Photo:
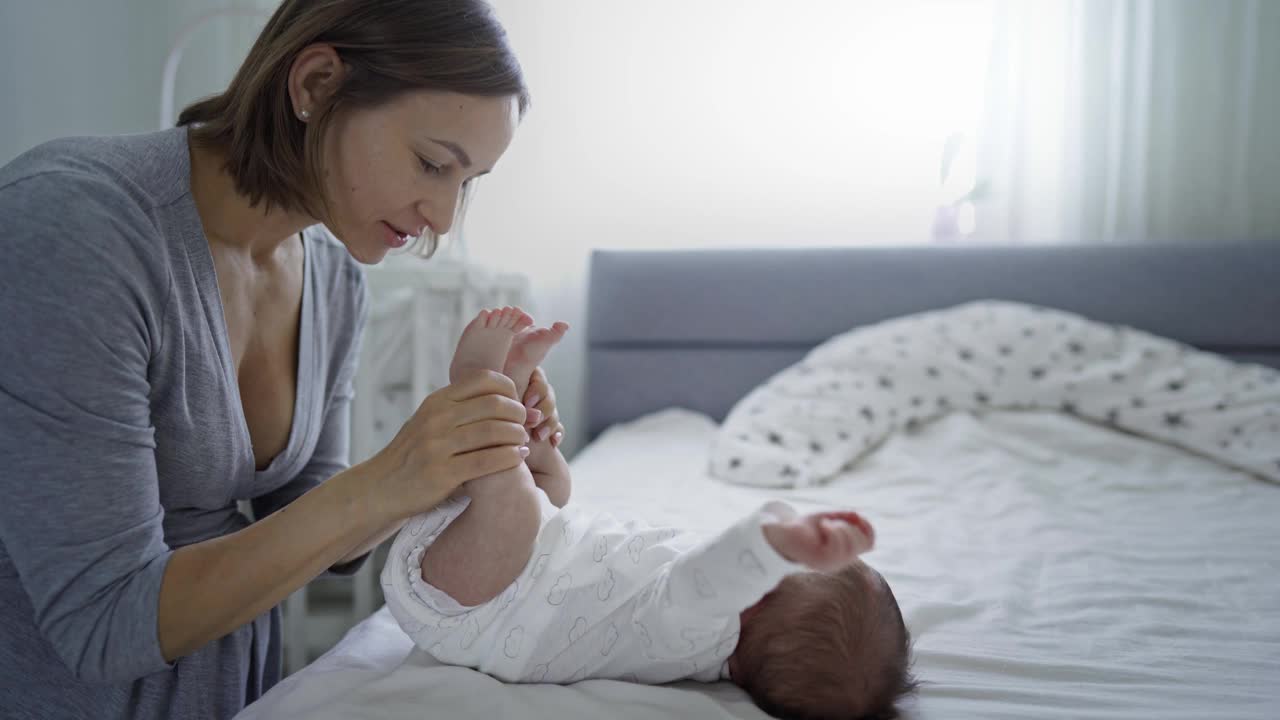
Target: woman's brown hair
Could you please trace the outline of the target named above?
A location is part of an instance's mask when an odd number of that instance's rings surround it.
[[[521,117],[529,105],[529,96],[520,67],[489,4],[483,0],[284,0],[269,20],[225,92],[193,103],[181,112],[177,125],[189,127],[192,142],[224,152],[237,191],[257,203],[325,218],[321,140],[338,112],[376,107],[410,90],[433,90],[477,96],[516,96]],[[331,45],[348,68],[344,81],[324,105],[314,108],[309,123],[298,121],[289,97],[288,74],[298,53],[315,42]],[[424,256],[433,254],[439,239],[429,232]],[[465,210],[467,189],[458,205]]]

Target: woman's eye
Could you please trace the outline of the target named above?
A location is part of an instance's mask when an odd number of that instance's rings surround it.
[[[423,170],[428,174],[439,174],[442,169],[441,167],[420,156],[418,157]]]

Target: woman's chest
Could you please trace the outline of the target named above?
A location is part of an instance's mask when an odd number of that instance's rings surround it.
[[[280,261],[262,265],[214,256],[226,329],[227,340],[246,427],[250,438],[255,468],[263,471],[288,445],[296,409],[304,281],[301,255],[286,251]]]
[[[181,509],[197,512],[234,506],[234,500],[260,496],[297,476],[315,448],[327,391],[317,345],[321,341],[300,288],[296,296],[275,295],[275,303],[250,302],[235,284],[223,285],[217,285],[177,281],[164,322],[162,348],[153,356],[150,369],[152,422],[156,430],[156,459],[162,503],[168,516]]]

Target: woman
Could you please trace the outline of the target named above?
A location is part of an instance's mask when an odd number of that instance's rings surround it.
[[[37,147],[0,171],[0,423],[0,707],[6,717],[229,718],[280,679],[280,601],[324,571],[349,573],[408,517],[432,508],[462,482],[520,464],[530,433],[560,433],[553,395],[540,373],[522,404],[506,376],[476,374],[430,395],[387,447],[365,463],[346,468],[349,404],[365,304],[360,263],[372,264],[422,231],[432,238],[448,230],[468,181],[490,170],[505,150],[527,103],[527,90],[502,30],[482,0],[284,0],[226,92],[185,109],[175,129],[137,136],[65,139]],[[240,499],[252,500],[256,523],[236,511]]]

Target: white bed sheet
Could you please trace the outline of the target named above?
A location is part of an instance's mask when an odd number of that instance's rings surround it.
[[[574,502],[590,502],[624,514],[712,530],[776,496],[801,509],[856,506],[876,524],[879,547],[866,557],[893,585],[915,640],[915,672],[925,683],[907,718],[1280,719],[1280,487],[1163,445],[1049,413],[952,414],[913,433],[896,435],[829,486],[781,490],[726,485],[706,476],[706,458],[715,427],[707,417],[672,409],[611,429],[574,459]],[[733,685],[684,683],[656,688],[595,679],[570,686],[504,685],[474,670],[442,666],[413,647],[384,609],[354,628],[331,652],[283,682],[238,717],[242,720],[265,718],[766,718]]]

